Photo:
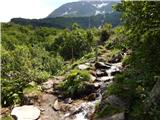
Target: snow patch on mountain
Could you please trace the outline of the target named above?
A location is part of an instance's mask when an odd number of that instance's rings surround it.
[[[96,10],[95,15],[102,14],[100,11]]]
[[[94,4],[92,5],[99,9],[103,7],[108,5],[108,3],[104,3],[100,4]]]
[[[64,12],[61,16],[67,15],[68,13],[68,11]]]

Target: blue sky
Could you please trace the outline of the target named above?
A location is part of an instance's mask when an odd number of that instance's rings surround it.
[[[47,16],[49,14],[54,10],[65,3],[70,2],[77,1],[79,0],[0,0],[0,22],[6,22],[10,21],[10,19],[15,17],[30,18],[30,19],[37,18],[43,18]]]

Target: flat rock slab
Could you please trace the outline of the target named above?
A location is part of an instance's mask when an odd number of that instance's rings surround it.
[[[97,81],[101,81],[106,82],[112,80],[113,80],[114,77],[112,76],[102,76],[104,77],[99,77],[98,76]]]
[[[40,110],[36,107],[32,105],[23,105],[25,106],[16,107],[12,110],[11,115],[16,117],[17,119],[18,120],[35,120],[39,118],[40,114]]]
[[[89,68],[89,66],[84,64],[82,64],[78,66],[78,69],[83,70],[85,70]]]

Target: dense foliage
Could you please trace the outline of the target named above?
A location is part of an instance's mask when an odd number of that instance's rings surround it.
[[[92,47],[94,44],[94,37],[92,31],[87,31],[87,32],[81,29],[78,29],[78,25],[77,27],[76,24],[73,24],[71,32],[70,30],[67,30],[61,33],[61,35],[57,37],[51,46],[52,51],[57,52],[61,55],[66,59],[70,59],[73,58],[71,59],[75,58],[73,59],[79,58],[83,56],[88,52],[90,52]]]
[[[34,29],[32,26],[24,27],[19,25],[11,24],[2,24],[2,32],[1,61],[1,65],[2,73],[1,71],[2,83],[2,105],[6,105],[5,106],[13,104],[15,95],[17,98],[22,96],[22,91],[25,86],[30,82],[33,81],[37,81],[35,82],[40,83],[45,80],[51,75],[53,75],[57,73],[62,67],[63,62],[63,58],[54,54],[53,54],[49,51],[47,51],[47,46],[49,46],[49,40],[55,36],[57,31],[54,29],[42,28],[38,28]]]
[[[160,108],[158,99],[151,104],[151,106],[147,106],[151,91],[156,82],[155,77],[160,75],[160,42],[159,38],[160,34],[160,2],[152,1],[123,1],[116,6],[115,9],[122,13],[122,25],[111,30],[112,25],[104,25],[101,30],[95,28],[84,30],[79,25],[75,24],[67,29],[62,30],[47,27],[52,27],[64,28],[69,26],[76,21],[84,27],[88,26],[87,22],[89,18],[61,18],[37,20],[32,20],[14,19],[13,22],[26,25],[30,24],[34,26],[23,26],[10,23],[6,24],[2,24],[1,65],[2,71],[2,106],[8,106],[14,104],[20,103],[24,91],[30,82],[34,81],[38,84],[46,80],[51,76],[63,71],[66,66],[63,66],[64,60],[78,60],[74,64],[70,65],[70,69],[85,59],[87,59],[94,56],[94,47],[97,40],[100,40],[105,47],[109,51],[113,51],[128,50],[128,54],[123,61],[124,70],[122,74],[116,75],[113,83],[107,88],[107,92],[103,95],[108,96],[114,94],[127,101],[128,106],[125,112],[128,120],[160,120]],[[66,77],[64,82],[59,86],[65,93],[68,96],[74,97],[78,93],[86,92],[86,82],[88,82],[90,78],[89,73],[86,71],[73,70]],[[101,112],[99,110],[100,116],[110,115],[111,111],[113,113],[121,112],[122,109],[116,108],[109,104],[108,107],[104,107]],[[99,18],[103,18],[103,16],[98,16],[90,18],[93,23],[93,27],[95,22],[97,26],[102,25],[96,22]],[[37,26],[48,26],[46,27],[36,27]],[[100,53],[105,50],[101,50]]]
[[[85,93],[86,89],[86,83],[84,83],[90,80],[90,76],[88,72],[86,71],[73,70],[70,74],[66,76],[65,81],[58,87],[67,93],[65,93],[67,96],[76,97],[79,95],[83,95]]]
[[[134,1],[123,1],[115,8],[122,13],[122,19],[123,25],[120,29],[118,28],[114,30],[120,34],[116,34],[114,38],[108,43],[106,47],[111,49],[115,47],[124,48],[130,49],[130,55],[124,60],[124,64],[127,68],[123,74],[117,76],[114,84],[110,86],[108,90],[108,94],[116,94],[121,97],[128,100],[130,104],[129,107],[127,116],[129,120],[145,119],[146,120],[156,120],[160,119],[160,115],[158,113],[160,112],[159,101],[154,101],[151,106],[147,107],[148,102],[146,102],[150,96],[150,93],[153,87],[156,82],[155,76],[160,76],[160,43],[159,39],[160,31],[160,2],[152,1],[142,1],[138,2]]]
[[[64,68],[63,63],[63,59],[67,60],[79,58],[91,51],[94,44],[94,38],[93,34],[91,30],[86,31],[80,28],[78,24],[73,24],[72,30],[60,30],[52,28],[48,28],[44,27],[35,28],[31,26],[23,26],[10,23],[2,24],[2,37],[1,52],[2,74],[1,72],[2,78],[2,105],[6,106],[11,105],[15,103],[16,104],[15,100],[21,101],[23,94],[23,90],[30,82],[34,81],[38,83],[42,83],[43,81],[48,79],[49,77],[58,73]]]

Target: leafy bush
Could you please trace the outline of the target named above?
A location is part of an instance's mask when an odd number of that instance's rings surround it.
[[[20,104],[21,102],[21,97],[23,96],[22,92],[24,85],[25,87],[25,82],[20,80],[12,80],[2,79],[1,82],[2,87],[1,90],[1,102],[2,106],[7,106],[15,104]]]
[[[86,71],[73,70],[68,76],[67,74],[65,81],[61,84],[60,85],[60,89],[64,90],[66,93],[66,95],[73,97],[78,96],[78,94],[80,94],[84,93],[86,89],[86,84],[84,83],[90,80],[90,76],[88,72]]]
[[[31,82],[30,84],[26,86],[23,90],[23,94],[25,95],[32,94],[33,96],[37,96],[41,94],[41,87],[36,84],[35,82]]]
[[[65,60],[72,59],[74,58],[75,59],[82,57],[82,56],[91,51],[91,49],[94,43],[94,39],[93,35],[91,31],[85,32],[84,30],[76,28],[75,28],[71,31],[64,30],[64,32],[57,37],[51,46],[51,50],[54,51],[58,52],[61,56],[63,56]]]
[[[46,80],[52,75],[56,74],[62,69],[63,63],[63,59],[61,56],[54,54],[49,51],[46,50],[46,46],[50,46],[50,37],[52,38],[53,36],[57,34],[55,29],[49,28],[34,28],[34,29],[30,26],[22,26],[10,23],[6,23],[8,24],[2,24],[2,35],[1,56],[1,66],[2,72],[1,70],[2,84],[2,106],[7,106],[15,104],[19,104],[21,103],[21,99],[23,95],[23,90],[30,82],[34,81],[38,83],[40,83]]]

